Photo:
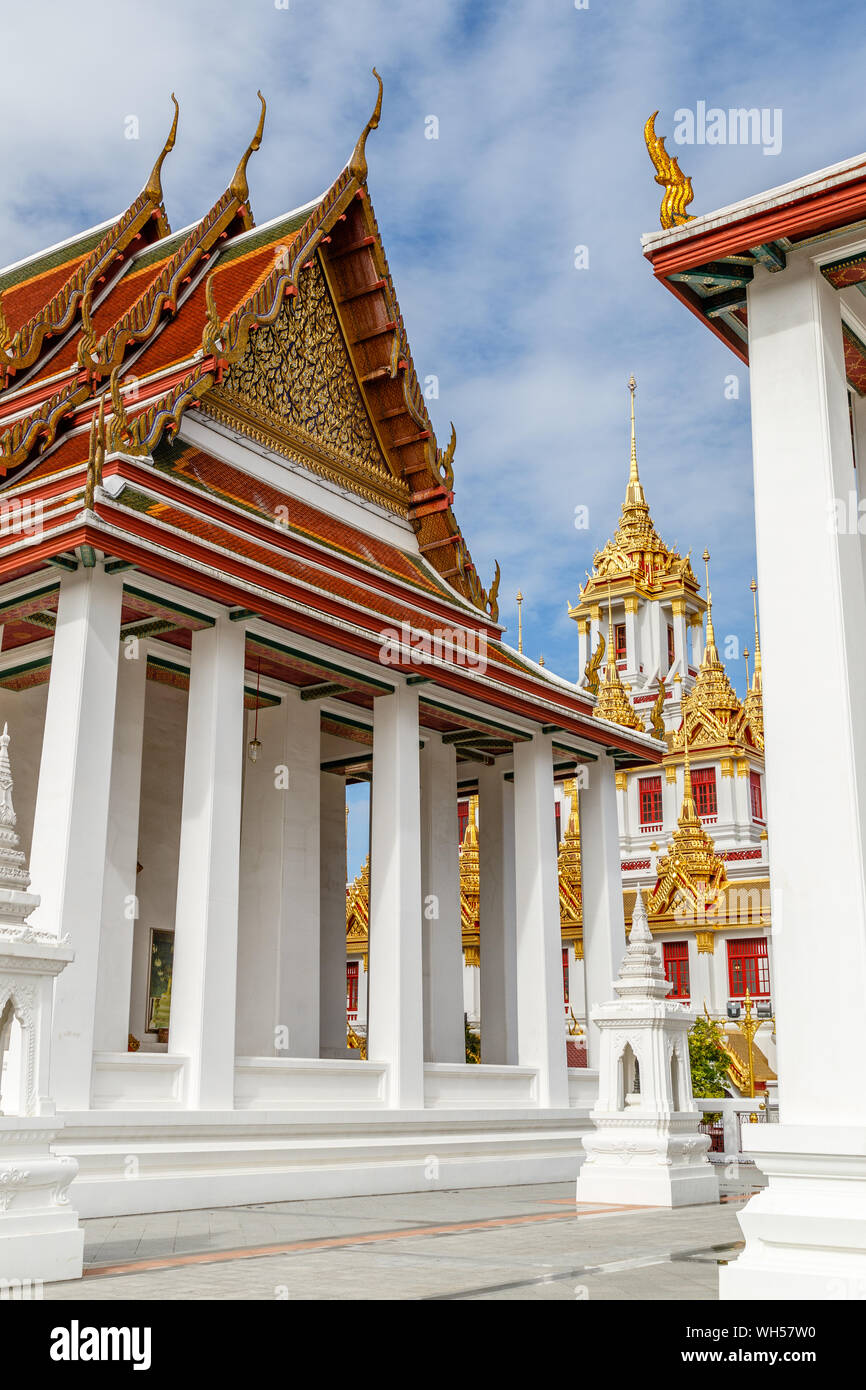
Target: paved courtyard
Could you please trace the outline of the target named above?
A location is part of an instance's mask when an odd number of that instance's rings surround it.
[[[44,1298],[81,1300],[275,1299],[518,1300],[716,1299],[719,1262],[737,1256],[742,1237],[735,1213],[761,1180],[752,1167],[742,1167],[736,1181],[723,1180],[721,1204],[676,1210],[588,1205],[575,1208],[571,1183],[300,1201],[85,1221],[85,1279],[46,1287]]]

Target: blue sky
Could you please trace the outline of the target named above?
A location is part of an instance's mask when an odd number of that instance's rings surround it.
[[[636,375],[640,470],[657,528],[668,543],[711,553],[716,631],[752,645],[750,578],[755,564],[747,370],[652,278],[639,235],[658,226],[659,193],[641,134],[650,111],[695,186],[692,214],[706,211],[860,152],[865,31],[854,4],[789,2],[781,11],[658,0],[593,0],[579,11],[572,0],[334,0],[152,1],[86,0],[74,7],[51,0],[4,16],[7,63],[0,96],[5,142],[0,262],[7,263],[122,210],[141,187],[169,126],[171,89],[182,103],[178,143],[163,172],[167,209],[175,228],[197,219],[222,192],[256,125],[259,85],[269,101],[264,143],[249,169],[253,212],[260,223],[327,188],[345,162],[375,98],[374,62],[386,82],[381,126],[368,143],[369,183],[419,374],[439,377],[439,397],[429,403],[440,441],[457,425],[455,510],[485,583],[501,562],[501,616],[516,643],[515,592],[523,589],[525,650],[577,679],[577,631],[566,612],[595,550],[615,528],[628,469],[628,375]],[[673,146],[674,111],[697,104],[781,109],[783,145],[775,157],[754,146]],[[589,506],[590,530],[573,528],[577,505]],[[739,400],[725,399],[725,379],[740,376]],[[576,245],[588,247],[589,269],[574,269]],[[140,139],[125,139],[129,115],[138,117]],[[428,116],[438,117],[438,140],[424,138]],[[742,661],[729,672],[742,690]]]

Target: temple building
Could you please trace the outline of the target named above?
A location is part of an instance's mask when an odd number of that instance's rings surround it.
[[[597,1038],[588,1030],[588,1067],[567,1066],[555,804],[566,782],[578,785],[581,849],[578,899],[568,890],[568,941],[583,945],[587,998],[606,998],[625,949],[616,777],[663,765],[664,745],[640,728],[598,717],[593,693],[527,659],[504,642],[495,579],[484,588],[454,512],[456,435],[440,448],[426,407],[369,193],[366,142],[380,118],[382,89],[347,164],[322,196],[257,227],[250,204],[246,165],[262,141],[266,108],[227,188],[192,227],[171,231],[159,174],[176,138],[177,118],[145,188],[120,215],[0,271],[0,720],[12,734],[17,825],[38,905],[21,931],[62,943],[71,957],[54,983],[50,1076],[35,1106],[56,1107],[56,1151],[79,1162],[70,1200],[83,1216],[308,1196],[570,1178],[595,1097]],[[458,805],[478,797],[476,970],[482,1064],[467,1065]],[[350,894],[355,1046],[346,1019],[346,783],[371,782],[369,886]],[[682,564],[675,582],[690,616],[701,604]]]
[[[597,554],[576,606],[568,609],[579,628],[583,687],[598,693],[597,711],[628,728],[652,732],[663,749],[662,764],[617,771],[616,779],[625,915],[629,923],[637,887],[642,889],[652,933],[660,939],[672,996],[721,1018],[748,993],[764,1016],[772,1013],[771,911],[765,790],[761,652],[755,601],[754,662],[745,698],[741,701],[732,687],[716,644],[706,550],[706,601],[702,597],[689,559],[668,548],[655,530],[639,475],[635,429],[635,378],[629,380],[631,427],[629,475],[619,527]],[[757,1047],[776,1057],[770,1025],[760,1031]],[[735,1051],[731,1057],[731,1081],[740,1089],[742,1078]],[[764,1057],[761,1070],[775,1077]]]

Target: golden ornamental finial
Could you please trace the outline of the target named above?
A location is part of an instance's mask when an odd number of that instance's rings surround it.
[[[659,111],[655,111],[645,123],[644,132],[646,146],[652,162],[656,170],[655,181],[665,189],[660,210],[660,221],[662,229],[669,229],[695,219],[684,210],[694,198],[691,179],[683,174],[676,159],[665,150],[664,138],[655,133],[654,122]]]
[[[758,623],[756,600],[757,587],[754,577],[750,586],[753,597],[753,602],[755,637],[754,666],[754,688],[756,692],[760,692],[762,688],[762,664],[759,640]]]
[[[518,609],[518,651],[521,655],[523,651],[522,611],[522,606],[524,599],[522,592],[518,590],[516,597]]]
[[[746,672],[747,682],[746,687],[747,691],[751,688],[750,684],[749,667],[749,660],[750,654],[747,646],[745,646],[743,652],[746,668]]]
[[[378,82],[378,93],[376,103],[372,114],[359,138],[349,162],[349,173],[360,183],[366,183],[368,169],[365,152],[366,139],[370,132],[378,127],[381,114],[383,87],[382,79],[374,66],[372,73]]]
[[[162,150],[155,163],[145,187],[144,192],[151,202],[159,206],[163,200],[161,181],[161,171],[164,160],[174,147],[176,138],[179,112],[179,107],[175,94],[171,92],[171,99],[174,104],[175,110],[171,128]]]
[[[261,104],[261,110],[258,125],[253,138],[238,165],[232,180],[229,186],[229,190],[239,204],[246,203],[249,195],[249,189],[246,176],[246,169],[250,156],[260,148],[262,140],[266,110],[266,101],[259,90],[257,94]]]
[[[710,557],[709,551],[705,548],[702,556],[705,566],[707,601],[707,633],[705,659],[718,659],[715,643],[712,616],[712,597],[711,593],[708,568]]]
[[[646,501],[639,476],[636,449],[635,416],[635,403],[636,382],[632,373],[627,384],[630,394],[630,461],[629,476],[624,507],[646,506]]]

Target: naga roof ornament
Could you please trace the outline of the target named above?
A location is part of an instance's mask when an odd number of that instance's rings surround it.
[[[361,184],[366,183],[368,171],[365,150],[367,137],[372,130],[378,127],[381,115],[383,88],[382,79],[374,66],[372,73],[378,84],[378,94],[372,115],[365,126],[358,140],[348,165],[349,173]]]
[[[158,239],[167,235],[170,229],[163,205],[161,174],[163,162],[175,143],[179,110],[176,97],[172,94],[175,110],[170,132],[143,190],[122,216],[112,223],[87,257],[79,263],[67,279],[39,311],[19,327],[0,353],[0,388],[4,387],[11,376],[33,365],[39,356],[46,339],[65,333],[73,323],[83,304],[89,305],[94,287],[116,260],[123,257],[142,236],[150,223],[154,223]]]
[[[683,174],[676,158],[665,150],[665,137],[658,136],[655,131],[654,123],[658,110],[645,121],[644,136],[648,153],[656,171],[655,182],[665,189],[660,210],[660,224],[663,229],[669,229],[695,219],[685,209],[693,200],[692,180]]]

